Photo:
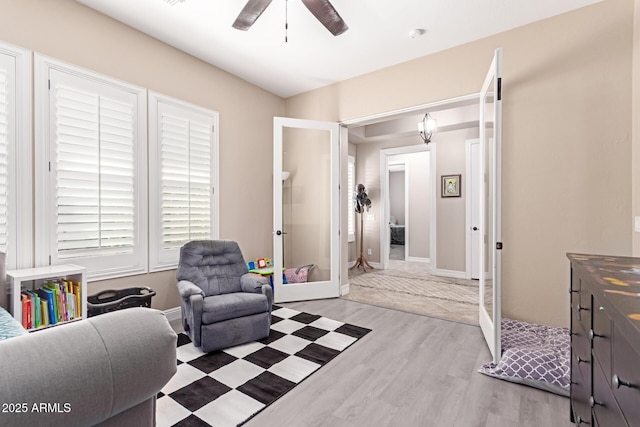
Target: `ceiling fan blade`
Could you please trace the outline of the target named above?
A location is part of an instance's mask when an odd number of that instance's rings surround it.
[[[236,29],[246,31],[250,28],[269,5],[273,0],[248,0],[248,1],[236,19],[232,26]]]
[[[328,0],[301,0],[311,13],[335,36],[337,36],[348,30],[348,26],[346,24],[332,5]]]

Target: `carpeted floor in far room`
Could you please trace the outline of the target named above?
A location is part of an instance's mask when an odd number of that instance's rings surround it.
[[[385,270],[367,268],[366,272],[361,268],[349,270],[350,293],[341,298],[382,307],[474,325],[478,325],[478,281],[434,276],[429,273],[429,264],[421,262],[390,260],[389,268]]]

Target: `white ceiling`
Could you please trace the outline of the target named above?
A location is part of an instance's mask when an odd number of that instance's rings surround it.
[[[113,18],[284,98],[462,44],[598,2],[599,0],[462,0],[330,0],[350,29],[335,38],[315,19],[299,0],[274,0],[251,28],[245,32],[233,29],[231,25],[245,4],[246,0],[187,0],[171,5],[165,0],[75,0]],[[419,28],[427,30],[422,37],[410,38],[410,31]],[[288,4],[288,42],[285,44],[285,4]]]

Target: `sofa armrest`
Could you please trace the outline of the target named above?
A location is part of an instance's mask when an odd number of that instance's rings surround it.
[[[240,277],[241,287],[243,292],[256,293],[262,293],[262,287],[265,285],[269,286],[269,282],[267,278],[258,274],[252,273],[245,273]]]
[[[177,284],[178,290],[180,297],[186,300],[190,299],[191,295],[202,295],[204,298],[204,291],[199,287],[192,282],[185,280],[180,280]]]
[[[6,340],[0,343],[0,376],[2,383],[0,390],[0,402],[26,404],[27,412],[0,413],[0,425],[41,426],[95,425],[154,397],[176,372],[176,335],[162,312],[147,308],[129,308],[74,322]],[[55,405],[56,411],[36,411],[41,405]]]

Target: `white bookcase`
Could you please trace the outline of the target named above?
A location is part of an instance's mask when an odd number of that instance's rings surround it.
[[[64,264],[62,265],[56,265],[26,269],[12,270],[6,272],[8,286],[10,291],[11,311],[14,317],[18,322],[22,322],[22,309],[21,292],[28,290],[34,290],[42,287],[46,282],[64,279],[81,283],[81,293],[80,297],[81,303],[81,316],[76,318],[37,328],[31,328],[27,331],[39,330],[48,327],[55,326],[77,320],[87,318],[87,292],[86,271],[85,267],[71,264]]]

